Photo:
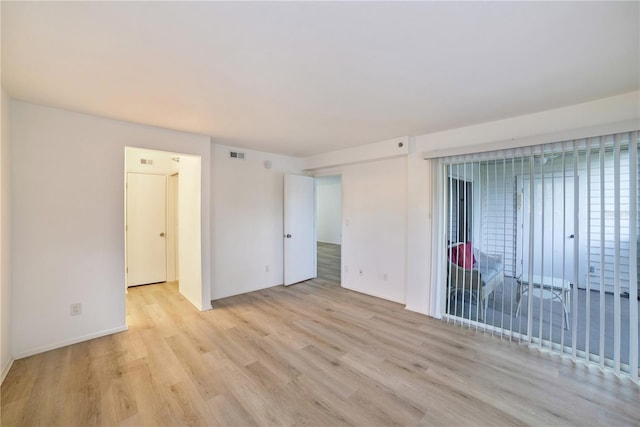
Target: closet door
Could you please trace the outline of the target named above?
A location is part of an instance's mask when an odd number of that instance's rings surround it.
[[[166,281],[166,177],[162,175],[127,173],[127,209],[126,216],[127,220],[126,229],[127,251],[127,286],[133,286]]]

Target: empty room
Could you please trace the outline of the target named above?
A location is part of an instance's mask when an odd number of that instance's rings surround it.
[[[0,425],[5,426],[293,426],[365,426],[640,425],[640,270],[640,3],[636,1],[578,2],[30,2],[0,1],[1,62],[0,239]]]

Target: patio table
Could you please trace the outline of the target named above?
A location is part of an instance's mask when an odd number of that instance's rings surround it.
[[[519,315],[522,296],[527,295],[531,284],[532,295],[538,298],[561,302],[563,309],[563,327],[568,328],[569,319],[568,314],[570,311],[570,303],[572,284],[567,280],[555,277],[534,275],[530,283],[527,276],[516,279],[517,284],[516,299],[517,305],[516,316]]]

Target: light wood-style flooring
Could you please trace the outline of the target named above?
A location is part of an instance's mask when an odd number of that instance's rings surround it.
[[[319,242],[317,242],[317,274],[318,278],[338,284],[341,283],[341,245]]]
[[[596,425],[627,426],[640,424],[640,387],[630,381],[565,361],[556,356],[404,310],[401,305],[340,288],[333,282],[318,279],[285,288],[281,286],[213,302],[216,309],[199,313],[177,291],[176,283],[131,288],[127,298],[128,331],[17,360],[1,387],[1,426],[182,425],[240,426],[345,425],[370,426],[405,425],[488,426],[511,425]]]

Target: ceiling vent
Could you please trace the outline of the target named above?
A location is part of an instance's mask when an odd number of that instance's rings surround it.
[[[140,159],[140,163],[143,164],[149,165],[153,165],[153,160],[149,159]]]
[[[241,152],[230,151],[229,154],[229,158],[233,159],[244,160],[245,158],[245,153]]]

